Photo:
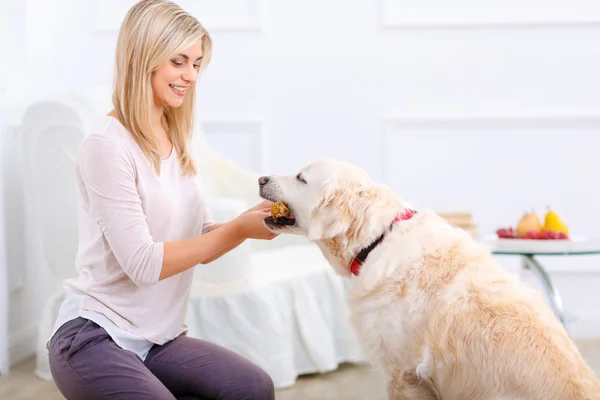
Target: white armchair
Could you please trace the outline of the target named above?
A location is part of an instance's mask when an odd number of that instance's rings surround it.
[[[48,363],[46,341],[51,334],[55,319],[64,296],[63,281],[75,274],[75,259],[77,248],[77,211],[76,182],[74,172],[75,155],[84,135],[80,116],[67,104],[49,101],[37,103],[25,110],[20,125],[14,128],[21,139],[23,174],[27,205],[33,216],[34,240],[39,241],[37,248],[41,251],[44,264],[39,268],[49,268],[53,279],[49,284],[52,294],[45,302],[38,328],[37,354],[35,372],[39,377],[50,380],[51,376]]]
[[[247,241],[212,263],[196,266],[188,311],[189,336],[208,340],[240,353],[265,369],[279,388],[292,385],[299,374],[330,371],[337,368],[339,362],[363,362],[362,356],[347,317],[344,281],[335,275],[316,246],[299,236],[282,235],[271,241]],[[47,301],[40,324],[37,350],[36,375],[51,380],[45,343],[51,331],[60,303],[64,297],[63,280],[73,275],[77,241],[77,217],[74,157],[91,119],[107,111],[94,106],[94,100],[79,96],[33,105],[27,109],[18,130],[23,140],[25,172],[29,206],[33,208],[44,258],[55,279],[53,297]],[[246,171],[208,147],[200,134],[196,134],[195,145],[200,166],[199,178],[209,198],[210,210],[217,221],[226,221],[261,201],[258,195],[257,175]]]

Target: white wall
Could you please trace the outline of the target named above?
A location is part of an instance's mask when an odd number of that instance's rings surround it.
[[[3,174],[3,165],[0,163],[0,375],[8,371],[9,363],[8,352],[9,346],[8,342],[9,302],[8,274],[6,258],[5,233],[5,202]],[[0,135],[0,150],[4,148],[4,135]],[[3,113],[0,111],[0,133],[2,133],[1,125],[4,118]],[[3,89],[0,83],[0,96]]]
[[[306,0],[302,2],[277,0],[182,0],[178,3],[198,17],[214,36],[214,60],[199,83],[199,115],[212,145],[244,166],[262,172],[289,172],[317,157],[331,156],[354,162],[410,200],[443,211],[471,210],[481,232],[493,232],[498,225],[514,224],[524,208],[536,207],[542,213],[547,203],[558,210],[575,232],[597,237],[600,191],[595,183],[599,174],[600,118],[600,3],[596,0],[447,1],[367,0]],[[132,0],[8,0],[10,35],[1,52],[11,56],[0,67],[8,70],[3,102],[15,120],[26,103],[71,90],[100,93],[111,84],[113,52],[118,26]],[[26,354],[35,332],[35,321],[45,297],[43,264],[23,206],[23,186],[17,171],[5,175],[8,231],[8,260],[12,289],[10,330],[15,356]],[[544,260],[551,268],[568,306],[579,319],[575,324],[577,336],[600,336],[600,264],[597,256]],[[18,138],[10,134],[3,156],[5,167],[19,166]],[[516,260],[503,258],[509,268],[516,268]]]
[[[2,175],[0,175],[0,227],[3,227],[0,230],[0,375],[8,371],[9,363],[9,346],[8,337],[9,329],[8,325],[9,321],[9,300],[8,277],[6,258],[5,236],[4,225],[4,191],[2,179]],[[0,138],[0,149],[2,146],[2,138]]]
[[[4,164],[0,164],[0,375],[8,371],[9,363],[9,341],[8,337],[9,329],[9,280],[6,255],[5,234],[9,227],[5,225],[5,213],[6,207],[5,203],[4,172]],[[7,73],[6,62],[0,62],[0,155],[4,155],[4,149],[7,148],[6,140],[4,106],[7,77]],[[0,2],[0,52],[4,55],[7,47],[7,41],[9,30],[7,29],[8,13],[7,2]]]

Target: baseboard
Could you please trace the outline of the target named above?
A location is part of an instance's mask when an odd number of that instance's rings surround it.
[[[9,334],[9,362],[11,366],[35,354],[37,335],[37,325],[33,325],[21,329],[13,333]]]

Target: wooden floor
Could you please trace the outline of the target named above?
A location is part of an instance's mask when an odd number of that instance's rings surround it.
[[[299,378],[297,384],[289,388],[277,391],[276,400],[334,400],[338,399],[351,400],[386,400],[385,391],[382,377],[369,367],[362,367],[342,365],[338,370],[328,374],[308,376]],[[36,377],[33,373],[34,363],[33,359],[29,359],[15,366],[11,372],[5,376],[0,377],[0,399],[5,400],[64,400],[52,382],[47,382]],[[583,355],[594,370],[600,377],[600,341],[576,342]]]

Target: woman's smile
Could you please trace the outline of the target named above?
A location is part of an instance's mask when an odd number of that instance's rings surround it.
[[[188,87],[186,86],[179,86],[171,84],[169,85],[172,91],[177,95],[183,97]]]

